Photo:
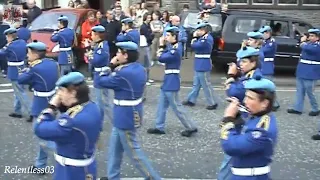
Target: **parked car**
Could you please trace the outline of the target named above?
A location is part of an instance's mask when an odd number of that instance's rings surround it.
[[[276,41],[278,45],[275,61],[275,67],[278,69],[295,69],[299,59],[301,50],[299,46],[300,37],[305,33],[307,33],[308,29],[313,28],[312,25],[302,20],[290,17],[276,15],[272,13],[252,11],[234,10],[230,10],[226,13],[221,13],[211,14],[210,17],[209,23],[214,24],[212,34],[215,39],[214,49],[212,53],[212,62],[217,69],[226,68],[228,63],[236,61],[236,53],[239,49],[243,40],[247,38],[247,33],[251,31],[256,31],[264,25],[268,25],[272,27],[273,31],[273,37]],[[194,15],[190,14],[190,18],[186,18],[192,20]]]
[[[83,59],[85,51],[81,46],[81,24],[85,21],[87,12],[91,10],[97,11],[93,9],[84,9],[62,8],[54,9],[44,12],[32,22],[29,28],[31,31],[31,40],[37,40],[43,42],[48,46],[46,56],[53,58],[57,58],[59,50],[59,45],[51,41],[50,39],[53,32],[58,29],[58,22],[57,20],[59,16],[63,15],[68,17],[69,21],[68,27],[75,30],[76,36],[76,42],[73,48],[74,58],[74,65],[77,67],[84,62]]]

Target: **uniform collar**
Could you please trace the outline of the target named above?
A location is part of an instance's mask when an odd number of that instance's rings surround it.
[[[245,74],[245,77],[250,78],[252,78],[254,74],[256,69],[253,69],[251,70]]]

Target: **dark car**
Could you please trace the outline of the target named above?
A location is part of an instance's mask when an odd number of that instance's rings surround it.
[[[228,63],[236,61],[236,53],[239,49],[243,40],[247,38],[247,33],[251,31],[255,31],[264,25],[269,25],[273,30],[273,37],[276,41],[278,45],[275,61],[275,67],[278,69],[295,69],[299,59],[301,50],[298,45],[301,36],[314,26],[302,20],[290,17],[276,15],[272,13],[252,11],[230,10],[226,13],[211,14],[210,17],[211,21],[210,24],[215,23],[212,33],[215,39],[214,49],[212,53],[212,61],[215,67],[219,69],[226,67]]]

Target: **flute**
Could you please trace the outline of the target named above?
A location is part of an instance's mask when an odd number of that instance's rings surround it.
[[[240,104],[238,106],[240,112],[242,112],[249,113],[249,112],[248,108]],[[227,102],[230,102],[228,103],[233,102],[231,100],[227,99]]]

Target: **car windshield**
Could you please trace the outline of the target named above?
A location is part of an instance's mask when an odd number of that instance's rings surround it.
[[[56,12],[49,12],[47,13],[43,13],[32,22],[30,27],[28,28],[32,31],[47,30],[49,31],[59,29],[58,27],[58,23],[57,19],[62,15],[67,16],[69,21],[68,26],[68,27],[73,29],[77,20],[77,15],[73,14],[74,13]]]
[[[184,22],[183,21],[183,26],[186,28],[195,28],[200,21],[201,23],[201,19],[198,18],[198,13],[189,13]],[[216,32],[217,31],[221,30],[222,26],[222,22],[221,15],[219,14],[211,14],[208,20],[208,22],[212,27],[212,31]]]

